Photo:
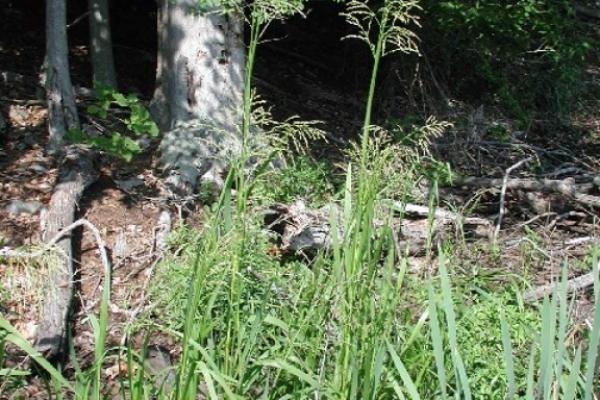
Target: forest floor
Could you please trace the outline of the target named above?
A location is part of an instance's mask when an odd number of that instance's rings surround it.
[[[56,165],[44,154],[47,113],[35,72],[43,57],[43,43],[34,37],[41,33],[31,29],[30,36],[12,39],[3,34],[0,40],[0,113],[7,124],[0,131],[0,246],[31,246],[40,241],[40,213],[48,204],[56,177]],[[100,178],[84,195],[79,205],[77,218],[85,218],[98,228],[109,250],[114,271],[111,294],[109,343],[115,345],[124,343],[127,328],[144,309],[148,280],[159,257],[154,245],[156,223],[161,209],[167,205],[176,217],[178,209],[160,197],[161,182],[154,169],[152,156],[149,152],[128,163],[107,157],[103,158]],[[508,168],[528,157],[536,157],[536,170],[527,166],[513,172],[510,178],[531,177],[565,180],[585,173],[600,176],[600,100],[583,103],[568,129],[551,131],[539,120],[527,130],[501,138],[493,127],[511,125],[511,121],[479,104],[461,104],[441,117],[452,120],[458,127],[435,142],[433,148],[434,155],[465,176],[503,179]],[[281,119],[297,113],[303,119],[324,121],[329,140],[327,145],[315,146],[312,153],[318,159],[331,164],[337,162],[361,125],[362,87],[332,83],[331,75],[336,73],[328,63],[310,54],[327,54],[328,48],[302,50],[292,42],[280,41],[266,47],[259,55],[255,84],[262,97],[275,106],[275,114]],[[563,259],[580,268],[570,270],[571,277],[586,272],[582,263],[599,239],[598,208],[570,201],[559,194],[509,190],[506,200],[506,213],[500,233],[499,259],[488,261],[492,271],[498,265],[519,270],[527,258],[532,286],[544,284],[556,278]],[[77,294],[72,321],[73,344],[83,366],[93,361],[93,336],[85,317],[98,309],[103,279],[102,268],[95,242],[90,232],[78,230],[74,234],[77,266]],[[38,299],[29,280],[31,265],[0,262],[0,312],[28,339],[33,339]],[[440,195],[442,202],[466,214],[493,220],[498,211],[499,186],[441,188]],[[83,59],[87,54],[85,46],[72,47],[74,82],[84,88],[89,80],[81,78],[90,71]],[[43,387],[31,384],[6,397],[44,398]],[[590,64],[587,80],[600,89],[600,63]],[[176,345],[166,337],[157,337],[153,342],[176,357]],[[200,204],[186,219],[177,220],[176,224],[198,225],[202,208]],[[484,259],[489,256],[482,252],[465,256]],[[585,309],[587,297],[583,295],[580,304]],[[0,398],[7,393],[0,382]],[[590,314],[582,313],[581,321],[588,319]]]

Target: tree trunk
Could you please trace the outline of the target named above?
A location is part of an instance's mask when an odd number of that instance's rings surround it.
[[[160,167],[170,174],[167,181],[174,195],[181,197],[189,196],[194,190],[200,178],[209,176],[219,185],[219,176],[223,171],[230,155],[239,151],[240,143],[239,129],[242,119],[243,91],[244,87],[245,49],[243,38],[244,22],[242,16],[221,14],[199,9],[197,0],[160,0],[158,16],[158,59],[156,85],[151,107],[153,115],[164,134],[160,149],[161,154]]]
[[[65,134],[70,129],[79,127],[79,123],[74,94],[69,72],[68,47],[66,28],[66,0],[46,0],[46,54],[47,60],[45,85],[48,105],[48,125],[49,133],[48,152],[57,153],[62,150]]]
[[[108,0],[88,0],[89,18],[90,49],[92,58],[93,76],[94,84],[99,83],[116,88],[117,83],[114,65],[109,13],[109,5]]]
[[[53,358],[60,354],[65,343],[67,323],[71,301],[73,294],[73,266],[71,232],[63,236],[56,244],[60,249],[62,264],[50,270],[50,281],[36,335],[36,347],[46,358]],[[95,181],[98,175],[94,167],[94,160],[95,154],[75,146],[69,146],[59,168],[58,183],[53,194],[47,211],[42,216],[43,241],[47,242],[52,241],[62,229],[73,223],[77,205],[85,189]]]

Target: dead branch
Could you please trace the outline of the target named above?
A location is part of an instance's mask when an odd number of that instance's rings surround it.
[[[504,180],[499,178],[486,178],[468,177],[457,180],[455,186],[482,187],[497,187],[501,188],[506,187],[507,190],[519,190],[531,192],[537,192],[556,193],[564,196],[573,201],[589,206],[596,207],[600,207],[600,197],[586,193],[598,185],[598,177],[594,177],[586,175],[579,177],[570,177],[562,180],[546,179],[527,179],[517,178]],[[577,183],[578,180],[583,182]]]
[[[575,3],[574,6],[576,13],[589,18],[600,19],[600,9],[598,9]]]
[[[64,228],[48,242],[44,244],[42,248],[36,251],[28,251],[18,250],[7,247],[0,249],[0,257],[11,258],[22,258],[33,259],[41,257],[45,253],[56,248],[56,243],[69,233],[74,230],[82,226],[86,227],[92,231],[100,253],[101,261],[106,271],[110,266],[109,259],[106,251],[106,247],[105,243],[101,237],[99,230],[90,222],[88,220],[81,218]],[[60,254],[65,258],[66,254]]]
[[[507,169],[504,176],[502,185],[499,203],[499,212],[498,217],[493,235],[493,239],[492,240],[494,244],[496,243],[500,230],[503,217],[505,213],[505,209],[504,205],[505,201],[505,197],[510,173],[516,169],[527,163],[535,157],[531,156],[516,163]]]
[[[572,279],[567,282],[567,293],[571,294],[579,291],[586,290],[594,285],[594,277],[593,272],[591,272]],[[560,283],[561,282],[556,282],[534,288],[526,292],[523,297],[526,302],[531,303],[535,302],[547,296],[551,295]]]

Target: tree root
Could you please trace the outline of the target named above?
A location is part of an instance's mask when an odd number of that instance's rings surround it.
[[[54,358],[61,353],[66,342],[67,324],[73,292],[73,277],[74,273],[71,237],[65,234],[82,225],[91,229],[98,243],[105,269],[109,268],[108,263],[108,258],[104,250],[104,245],[98,231],[89,221],[83,220],[74,221],[76,207],[84,192],[98,177],[94,164],[96,154],[79,146],[71,146],[66,149],[65,155],[59,168],[59,177],[47,211],[43,213],[41,220],[43,240],[50,245],[58,247],[64,256],[64,262],[62,266],[53,270],[49,277],[49,288],[36,335],[35,345],[38,350],[48,358]]]

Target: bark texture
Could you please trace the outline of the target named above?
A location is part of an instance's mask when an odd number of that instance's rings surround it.
[[[48,152],[57,153],[62,150],[65,134],[70,129],[79,127],[79,121],[76,106],[74,93],[69,72],[68,47],[66,28],[66,0],[46,0],[46,77],[45,82],[48,107],[48,125],[49,133]]]
[[[73,266],[71,232],[55,242],[62,254],[63,264],[51,270],[49,287],[36,335],[36,349],[48,358],[53,358],[61,353],[66,337],[67,323],[71,300],[73,295]],[[71,146],[67,149],[60,168],[58,183],[53,194],[47,211],[42,217],[43,241],[48,242],[54,239],[62,229],[73,223],[77,205],[85,189],[97,179],[98,175],[94,167],[94,154],[75,146]]]
[[[113,55],[108,0],[88,0],[89,18],[90,46],[92,59],[93,75],[93,81],[116,88],[117,84]]]
[[[179,123],[197,119],[206,120],[216,124],[223,129],[234,129],[240,122],[244,79],[245,53],[243,38],[243,19],[239,16],[217,14],[198,9],[198,0],[181,0],[175,1],[161,0],[158,16],[158,38],[159,42],[156,84],[152,105],[154,115],[163,130],[172,129]]]
[[[239,131],[242,119],[245,58],[245,48],[243,40],[243,16],[227,15],[199,9],[197,0],[161,0],[158,15],[158,58],[156,86],[151,107],[152,114],[164,133],[160,149],[159,168],[168,173],[167,183],[172,195],[180,198],[192,195],[200,178],[220,185],[220,178],[232,154],[238,153],[241,146]]]

